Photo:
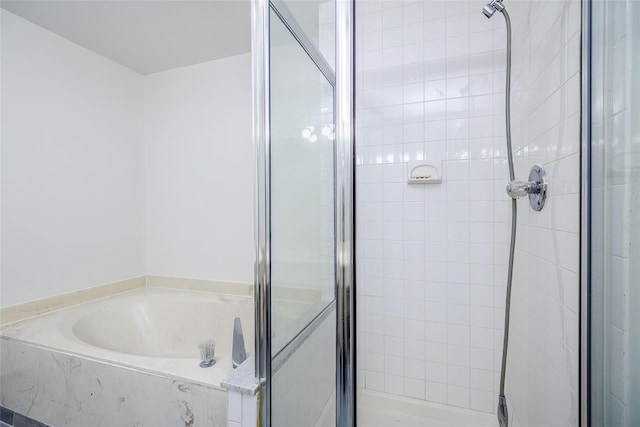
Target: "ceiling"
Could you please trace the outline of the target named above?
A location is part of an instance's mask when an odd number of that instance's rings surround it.
[[[3,8],[65,38],[142,74],[147,74],[235,55],[250,52],[250,0],[203,0],[199,1],[181,0],[162,1],[152,0],[135,1],[101,0],[80,1],[36,0],[14,0],[0,2]]]

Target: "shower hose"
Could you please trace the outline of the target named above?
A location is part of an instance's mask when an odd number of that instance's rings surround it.
[[[515,197],[511,201],[512,212],[511,219],[511,231],[506,293],[503,345],[502,354],[498,409],[498,418],[500,427],[508,427],[508,414],[507,403],[505,395],[505,381],[508,349],[510,316],[511,292],[512,288],[517,219],[517,203]],[[501,12],[505,19],[507,36],[506,43],[506,79],[505,107],[506,139],[508,163],[509,168],[510,182],[515,180],[511,134],[510,106],[511,90],[511,24],[509,15],[505,7]]]

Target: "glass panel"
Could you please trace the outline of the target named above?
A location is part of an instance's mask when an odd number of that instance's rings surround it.
[[[640,231],[640,113],[640,82],[637,78],[640,73],[640,2],[624,1],[593,1],[592,32],[592,190],[591,337],[591,425],[632,427],[640,425],[640,350]]]
[[[272,13],[271,24],[271,215],[272,352],[274,356],[305,327],[335,298],[334,213],[334,163],[333,88],[277,16]]]
[[[271,277],[272,355],[277,355],[272,361],[271,382],[271,418],[273,426],[296,426],[335,425],[335,402],[336,320],[335,314],[334,175],[334,142],[333,87],[273,11],[270,19],[271,123],[270,170],[271,188]]]
[[[335,70],[335,0],[282,0],[278,2],[279,6],[287,9],[299,28],[312,43],[322,55],[330,66]]]

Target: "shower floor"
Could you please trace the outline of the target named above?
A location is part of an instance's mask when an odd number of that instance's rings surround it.
[[[382,393],[359,389],[358,394],[358,417],[357,421],[358,427],[478,427],[494,427],[498,425],[495,415],[407,398]]]
[[[498,427],[497,415],[414,399],[362,389],[358,389],[357,404],[357,427]],[[331,397],[314,427],[330,427],[335,425],[335,392]]]

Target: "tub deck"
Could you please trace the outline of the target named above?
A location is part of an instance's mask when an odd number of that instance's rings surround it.
[[[212,327],[210,332],[207,324],[196,324],[191,327],[202,329],[202,339],[212,338],[216,340],[216,363],[213,367],[204,369],[199,367],[199,349],[193,344],[193,357],[156,357],[117,351],[91,344],[78,338],[73,328],[78,321],[105,310],[113,312],[114,307],[134,305],[139,302],[157,301],[179,307],[181,303],[192,303],[205,304],[222,315],[230,318],[221,324],[233,324],[233,316],[241,317],[245,336],[245,345],[250,349],[253,342],[253,300],[248,297],[232,296],[201,292],[145,287],[59,310],[3,326],[0,330],[0,336],[5,339],[18,341],[49,349],[85,357],[98,361],[146,371],[219,388],[221,380],[232,370],[231,351],[232,327],[229,327],[225,337],[224,331],[217,331]],[[96,330],[94,334],[128,334],[126,330],[113,330],[107,325],[103,325],[104,330]],[[166,316],[182,316],[178,309],[173,313],[166,313]],[[114,319],[112,323],[117,323],[119,319]]]
[[[232,369],[230,354],[233,319],[236,315],[243,320],[246,344],[249,349],[253,340],[253,301],[252,297],[223,295],[204,292],[145,287],[72,306],[5,325],[0,330],[0,405],[13,411],[52,426],[79,427],[108,427],[128,425],[142,427],[176,426],[195,427],[204,426],[227,427],[227,391],[221,387],[221,381]],[[199,368],[198,327],[203,330],[206,338],[215,338],[217,343],[216,365],[210,368]],[[144,346],[148,336],[157,338],[158,346]],[[139,330],[127,326],[137,315]],[[209,308],[223,316],[217,320],[209,315]],[[162,329],[172,329],[170,333],[162,335]],[[191,312],[180,311],[181,305]],[[133,310],[125,315],[121,310]],[[205,321],[197,322],[203,316],[207,317]],[[161,327],[154,331],[153,323]]]

